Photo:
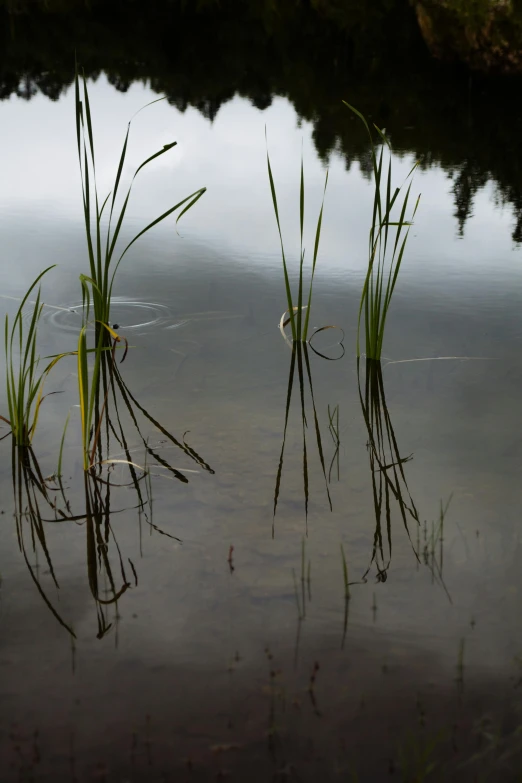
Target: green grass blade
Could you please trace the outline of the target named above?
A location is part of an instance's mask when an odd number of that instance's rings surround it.
[[[407,207],[408,202],[411,189],[412,183],[410,183],[406,192],[406,195],[402,207],[400,216],[397,227],[396,236],[393,253],[394,257],[398,246],[402,229],[405,224],[405,214]]]
[[[276,218],[277,225],[280,241],[282,257],[284,277],[287,301],[293,340],[296,340],[296,327],[292,297],[283,241],[280,223],[278,206],[275,186],[267,147],[267,164],[272,201]],[[266,138],[266,127],[265,129],[265,140]]]
[[[34,309],[28,329],[24,334],[23,310],[31,293],[46,273],[56,265],[51,265],[41,272],[33,282],[23,297],[15,315],[11,329],[9,327],[9,320],[6,315],[4,337],[6,360],[6,386],[7,400],[12,430],[17,445],[28,445],[31,428],[31,408],[38,389],[38,383],[35,379],[35,373],[38,362],[36,351],[37,328],[43,307],[40,303],[40,289],[37,295]],[[15,356],[17,360],[17,369],[15,369]]]
[[[134,175],[133,180],[137,176],[140,171],[149,163],[155,159],[169,151],[174,147],[177,146],[177,142],[172,142],[163,146],[163,148],[152,155],[143,162],[140,165],[137,169]]]
[[[78,350],[77,354],[78,362],[78,372],[79,394],[82,433],[83,453],[84,470],[88,470],[88,452],[90,423],[88,418],[89,398],[86,333],[86,327],[82,327],[78,342]]]
[[[314,247],[314,251],[309,292],[303,335],[303,340],[306,341],[308,332],[309,320],[311,307],[313,283],[320,240],[323,215],[325,197],[329,174],[327,170],[322,201],[316,230]]]
[[[206,191],[206,186],[197,191],[194,197],[183,209],[178,216],[176,220],[176,226],[186,212],[187,213],[197,202],[204,194]]]
[[[142,236],[153,227],[172,214],[184,204],[190,201],[189,208],[206,192],[206,188],[202,188],[179,202],[150,223],[131,240],[122,253],[118,260],[113,273],[109,290],[109,294],[112,290],[112,284],[119,265],[124,256],[131,246]]]
[[[95,164],[94,143],[92,127],[90,108],[86,79],[84,74],[82,73],[84,98],[85,112],[87,127],[89,144],[90,148],[93,167],[93,172],[95,169]]]
[[[301,159],[300,182],[300,236],[301,256],[303,249],[303,238],[304,216],[304,173],[303,156],[302,152]]]
[[[121,228],[133,185],[134,181],[139,173],[148,163],[169,151],[178,143],[176,141],[166,145],[143,162],[136,170],[131,181],[122,209],[121,209],[117,224],[110,244],[110,248],[107,255],[106,265],[110,264]],[[115,188],[115,195],[117,190],[121,173],[121,168],[119,168]],[[128,133],[125,142],[123,154],[120,163],[122,167],[128,138]],[[112,204],[114,207],[114,197]],[[111,218],[112,216],[112,207],[111,209]]]
[[[113,212],[118,190],[126,154],[130,129],[130,122],[129,122],[119,162],[117,173],[113,190],[113,194],[109,219],[109,224],[107,236],[106,252],[106,256],[109,256],[110,228],[111,228]]]
[[[388,160],[386,182],[383,182],[383,155],[385,147],[391,151],[391,147],[385,132],[375,125],[381,144],[380,152],[377,157],[371,130],[364,116],[350,104],[343,102],[362,122],[369,136],[374,172],[374,196],[371,225],[369,236],[369,258],[359,306],[357,333],[357,357],[360,358],[360,348],[362,321],[364,316],[366,351],[367,358],[380,360],[387,315],[404,254],[405,242],[400,243],[404,227],[408,227],[407,236],[411,222],[404,219],[410,195],[411,183],[409,183],[398,221],[391,220],[391,214],[400,192],[402,188],[392,188],[392,159]],[[394,244],[389,266],[387,260],[388,243],[391,228],[395,228]],[[416,162],[406,177],[407,181],[418,164]],[[418,204],[418,199],[413,213],[415,214]]]
[[[67,430],[70,418],[70,410],[67,415],[62,435],[59,452],[57,470],[57,477],[60,478],[62,477],[62,463],[64,444]]]
[[[106,205],[111,195],[111,192],[109,192],[102,205],[101,209],[99,213],[99,221],[101,221],[101,218]]]
[[[298,293],[297,312],[296,335],[296,339],[300,341],[302,340],[302,330],[303,288],[303,277],[304,255],[304,251],[303,251],[300,258],[299,276]]]

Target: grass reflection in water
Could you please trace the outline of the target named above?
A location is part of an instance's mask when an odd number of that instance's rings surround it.
[[[178,541],[178,537],[156,525],[153,519],[152,476],[168,477],[185,485],[189,480],[187,474],[203,471],[213,474],[213,470],[184,439],[178,440],[142,406],[127,386],[109,353],[102,353],[103,369],[100,375],[101,392],[96,397],[106,408],[103,424],[103,437],[98,438],[96,446],[96,460],[90,469],[84,472],[81,490],[74,493],[76,504],[81,497],[81,511],[73,510],[63,476],[44,477],[32,447],[18,447],[13,437],[12,450],[12,474],[16,527],[19,546],[31,577],[43,600],[56,619],[74,637],[74,628],[59,612],[31,559],[37,560],[43,554],[54,588],[59,589],[59,581],[54,568],[52,553],[47,542],[47,533],[50,525],[80,525],[85,532],[87,574],[89,587],[97,612],[98,638],[105,636],[117,621],[119,601],[128,589],[138,584],[137,570],[132,560],[126,556],[119,543],[113,525],[113,515],[135,510],[140,526],[144,523],[153,531]],[[192,469],[174,467],[160,452],[161,447],[152,445],[144,433],[141,418],[151,424],[196,467]],[[131,422],[133,440],[138,436],[144,451],[143,466],[136,462],[130,444],[131,433],[123,422],[122,407]],[[135,505],[115,508],[114,496],[122,486],[133,490]],[[127,471],[127,477],[116,481],[115,470],[117,466]],[[114,448],[121,449],[122,458],[110,457]],[[102,419],[99,407],[96,417],[101,429]]]

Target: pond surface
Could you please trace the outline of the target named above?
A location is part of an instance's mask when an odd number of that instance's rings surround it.
[[[2,781],[355,780],[515,780],[519,765],[522,548],[520,537],[522,252],[513,241],[513,209],[499,195],[499,178],[485,176],[465,209],[465,229],[455,210],[455,182],[468,165],[456,155],[451,167],[426,158],[412,185],[422,196],[388,320],[381,375],[368,377],[356,358],[357,311],[365,274],[373,195],[363,151],[349,166],[341,149],[331,151],[320,253],[316,271],[311,326],[341,326],[317,335],[311,348],[293,358],[277,327],[287,300],[266,168],[266,126],[289,262],[296,280],[299,249],[299,168],[302,149],[306,183],[305,233],[310,262],[326,167],[317,150],[314,128],[285,97],[275,97],[264,110],[236,94],[210,121],[200,112],[160,102],[135,118],[123,177],[127,184],[140,161],[174,139],[179,145],[138,175],[123,231],[128,239],[172,204],[204,185],[208,192],[177,226],[167,220],[135,244],[117,274],[111,318],[132,348],[120,370],[124,388],[104,455],[113,464],[93,501],[83,480],[76,358],[63,359],[47,382],[45,398],[33,447],[42,478],[55,475],[65,419],[71,411],[63,449],[63,496],[56,479],[48,478],[49,496],[40,500],[36,531],[25,501],[14,506],[11,438],[0,443],[1,518],[0,533],[0,768]],[[44,308],[38,340],[41,356],[75,349],[81,322],[80,273],[88,273],[74,126],[74,94],[71,88],[53,102],[41,94],[27,101],[13,95],[0,104],[0,203],[3,310],[12,317],[30,282],[43,268],[56,264],[42,281]],[[111,188],[127,121],[158,93],[140,83],[121,93],[103,75],[89,84],[101,195]],[[390,490],[369,447],[368,401],[377,392],[388,434],[383,464],[400,454],[404,472]],[[415,161],[417,140],[394,155],[394,175],[400,183]],[[341,134],[363,145],[362,131],[346,109]],[[131,482],[128,460],[151,471],[143,481]],[[8,409],[1,366],[0,411]]]

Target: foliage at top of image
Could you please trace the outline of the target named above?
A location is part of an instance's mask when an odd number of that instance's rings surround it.
[[[341,155],[348,169],[356,163],[368,178],[372,174],[368,140],[354,129],[338,96],[346,94],[364,115],[382,127],[393,127],[393,146],[396,153],[411,153],[422,170],[439,165],[449,178],[458,233],[462,235],[473,212],[476,195],[489,180],[494,183],[496,200],[513,208],[512,238],[516,242],[522,242],[522,163],[518,154],[522,115],[522,105],[512,97],[519,88],[519,80],[489,79],[453,65],[450,72],[430,56],[419,30],[414,7],[402,0],[377,0],[373,3],[316,0],[314,7],[290,2],[277,4],[278,12],[260,13],[264,5],[231,0],[219,10],[196,11],[188,4],[180,21],[177,5],[161,0],[128,4],[128,13],[120,14],[118,3],[92,1],[89,10],[80,6],[49,15],[31,3],[31,14],[10,14],[0,6],[0,101],[14,95],[27,100],[40,93],[55,101],[73,84],[75,50],[89,80],[98,78],[103,71],[114,88],[125,93],[133,83],[144,83],[182,112],[192,106],[212,121],[223,105],[239,94],[260,110],[268,108],[276,95],[290,100],[298,116],[311,124],[313,141],[320,158],[326,162],[332,154]]]

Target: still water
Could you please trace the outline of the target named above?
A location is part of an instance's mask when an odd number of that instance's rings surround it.
[[[311,321],[313,327],[334,324],[344,329],[344,355],[337,330],[325,331],[314,344],[331,362],[308,350],[301,402],[298,372],[294,373],[280,484],[276,492],[293,355],[276,328],[286,304],[277,233],[266,173],[266,127],[290,266],[297,270],[299,166],[302,149],[307,191],[305,234],[310,256],[326,170],[313,142],[313,129],[284,97],[262,110],[235,96],[212,119],[159,102],[135,118],[124,179],[150,154],[175,139],[179,145],[138,175],[124,232],[130,237],[183,196],[205,185],[208,192],[176,227],[167,221],[134,245],[117,276],[111,317],[132,347],[120,373],[138,406],[122,405],[120,439],[111,438],[108,457],[144,465],[147,445],[158,455],[141,502],[124,463],[113,463],[97,547],[96,591],[88,546],[75,358],[60,362],[50,380],[38,430],[33,445],[43,477],[55,474],[65,417],[70,413],[63,458],[64,488],[73,521],[62,522],[51,507],[40,508],[46,546],[32,539],[28,522],[22,549],[14,513],[10,439],[1,442],[0,609],[0,780],[7,781],[348,780],[514,780],[518,769],[520,610],[521,408],[522,252],[512,240],[513,216],[489,180],[478,190],[462,237],[453,202],[454,179],[435,162],[416,172],[413,191],[423,193],[389,317],[382,366],[383,405],[403,464],[407,527],[393,493],[378,509],[379,470],[371,461],[365,417],[365,360],[358,380],[355,343],[358,303],[364,278],[373,189],[363,167],[335,151],[328,157],[329,178]],[[74,349],[81,324],[79,274],[88,271],[74,128],[74,94],[69,89],[55,103],[40,95],[27,102],[13,96],[0,104],[0,211],[2,246],[2,310],[13,314],[30,281],[46,266],[58,264],[42,282],[45,307],[38,344],[42,356]],[[111,188],[127,121],[157,94],[141,84],[119,93],[102,76],[89,84],[101,195]],[[404,148],[393,160],[399,183],[416,159]],[[362,131],[346,111],[345,135],[360,139]],[[0,413],[7,412],[1,366]],[[303,479],[303,436],[306,440],[307,484]],[[347,599],[342,551],[350,584]]]

